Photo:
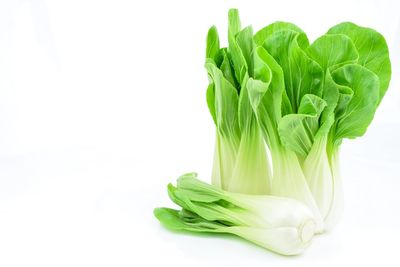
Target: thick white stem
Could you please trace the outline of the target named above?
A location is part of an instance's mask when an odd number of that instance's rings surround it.
[[[257,126],[248,130],[247,130],[242,133],[240,145],[236,160],[235,166],[226,191],[247,194],[270,194],[270,189],[271,175],[268,156],[267,156],[265,144],[260,130]]]
[[[213,162],[212,177],[212,184],[220,188],[227,190],[231,180],[233,171],[236,161],[238,150],[239,144],[230,139],[223,136],[217,132],[216,135],[214,158]]]
[[[323,137],[315,141],[303,165],[303,169],[306,180],[312,194],[320,211],[322,217],[326,218],[330,210],[333,199],[333,193],[334,191],[332,174],[326,150],[326,146],[327,138]]]
[[[308,207],[301,202],[290,198],[284,198],[275,196],[257,195],[259,196],[227,193],[228,199],[242,209],[237,212],[237,216],[243,218],[245,222],[244,224],[228,227],[228,231],[278,253],[286,255],[293,255],[301,253],[304,249],[308,247],[314,235],[317,231],[317,224],[311,211]]]
[[[266,228],[244,227],[227,227],[227,232],[237,235],[267,249],[283,255],[296,255],[302,253],[310,244],[316,230],[316,226],[313,220],[308,220],[297,227],[286,227]]]
[[[274,162],[273,169],[274,175],[272,180],[271,193],[273,195],[292,198],[300,201],[308,206],[313,214],[316,224],[316,232],[320,234],[323,230],[323,219],[319,209],[308,186],[298,159],[294,152],[283,149],[276,152],[273,156]]]

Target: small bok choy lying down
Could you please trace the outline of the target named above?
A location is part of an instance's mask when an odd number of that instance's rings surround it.
[[[391,67],[387,45],[384,38],[377,31],[347,22],[336,25],[310,44],[306,34],[296,25],[285,22],[274,22],[254,34],[251,26],[242,29],[237,10],[233,9],[229,11],[228,47],[221,49],[217,29],[213,27],[208,31],[205,66],[210,81],[207,90],[207,105],[217,129],[211,187],[187,175],[179,178],[177,188],[169,186],[170,197],[183,210],[156,209],[155,214],[160,221],[171,228],[193,231],[222,232],[233,233],[271,250],[283,254],[297,254],[305,248],[314,234],[332,229],[339,219],[343,204],[342,186],[339,170],[339,156],[340,146],[344,138],[352,139],[364,135],[388,87],[391,75]]]
[[[157,208],[154,212],[155,216],[168,228],[176,230],[187,230],[195,232],[224,233],[234,234],[278,253],[287,255],[298,254],[309,245],[314,234],[316,225],[311,212],[306,206],[297,200],[267,195],[252,195],[228,192],[200,181],[196,177],[196,173],[182,175],[177,182],[177,188],[169,183],[168,188],[169,196],[175,203],[183,208],[181,211],[165,208]]]

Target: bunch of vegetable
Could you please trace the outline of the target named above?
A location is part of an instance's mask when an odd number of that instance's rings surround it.
[[[232,233],[278,253],[287,255],[298,254],[306,248],[315,233],[321,233],[330,229],[336,224],[341,213],[343,202],[342,187],[339,169],[339,156],[340,146],[344,138],[352,139],[363,135],[374,116],[375,112],[389,85],[391,69],[387,45],[384,38],[376,31],[347,22],[339,24],[310,44],[306,34],[296,25],[285,22],[274,22],[254,34],[251,26],[242,29],[237,9],[231,9],[229,13],[228,46],[221,49],[217,29],[213,27],[208,31],[205,68],[208,74],[207,103],[216,128],[215,151],[211,186],[199,181],[194,174],[186,174],[178,179],[177,187],[169,185],[168,190],[170,198],[181,207],[181,211],[164,208],[155,209],[155,216],[169,228],[199,232]]]

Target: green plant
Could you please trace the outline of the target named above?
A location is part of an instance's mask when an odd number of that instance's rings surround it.
[[[292,255],[300,253],[310,244],[316,228],[315,222],[312,214],[306,206],[300,202],[293,199],[266,195],[252,195],[228,192],[200,181],[194,172],[180,177],[177,182],[177,188],[169,183],[168,188],[169,196],[175,203],[183,208],[181,211],[165,208],[155,208],[154,215],[167,227],[174,230],[183,230],[195,232],[222,233],[234,234],[270,250],[286,255]]]
[[[230,192],[253,195],[269,195],[293,199],[305,204],[313,215],[317,234],[330,229],[337,223],[342,210],[343,200],[339,161],[339,152],[343,138],[351,139],[362,136],[366,131],[388,87],[391,75],[391,67],[387,45],[382,35],[372,29],[361,27],[349,22],[338,24],[310,44],[306,34],[294,24],[285,22],[274,22],[254,34],[250,26],[242,29],[237,10],[229,10],[228,48],[221,48],[216,28],[212,27],[207,34],[206,62],[205,66],[210,81],[207,90],[207,103],[216,128],[216,138],[212,182],[214,186]],[[191,212],[210,223],[215,221],[197,212]],[[185,220],[185,216],[175,217]]]

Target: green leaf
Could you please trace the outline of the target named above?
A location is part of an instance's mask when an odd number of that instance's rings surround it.
[[[236,38],[236,42],[240,49],[243,56],[245,60],[246,66],[246,70],[247,70],[250,77],[254,76],[253,75],[253,61],[252,57],[253,47],[253,31],[251,26],[245,28],[241,31],[237,33]]]
[[[215,97],[214,84],[212,83],[210,83],[207,89],[206,94],[207,106],[208,104],[209,111],[212,117],[215,124],[217,125],[215,110]]]
[[[326,136],[329,132],[335,120],[335,110],[337,106],[339,100],[339,96],[343,86],[336,84],[333,79],[329,70],[326,70],[326,72],[323,87],[323,95],[322,97],[325,101],[327,105],[323,111],[321,115],[320,122],[320,128],[315,136],[316,139],[318,135],[319,136]]]
[[[194,201],[206,202],[207,203],[214,202],[223,199],[223,195],[224,195],[223,191],[216,187],[208,184],[199,180],[196,173],[190,173],[183,175],[178,178],[177,185],[180,190],[186,190],[191,192],[191,199]]]
[[[246,59],[245,58],[240,47],[237,42],[236,35],[241,31],[241,25],[239,15],[237,9],[230,9],[228,15],[228,37],[229,51],[233,65],[233,67],[237,81],[241,84],[247,71]]]
[[[358,52],[352,41],[348,36],[341,34],[325,34],[313,42],[306,50],[307,54],[321,66],[324,72],[323,93],[322,98],[326,101],[327,105],[321,117],[318,135],[322,137],[328,134],[329,131],[335,120],[335,109],[337,106],[339,99],[339,91],[343,90],[342,86],[335,83],[332,78],[330,72],[336,68],[347,64],[356,63],[359,57]]]
[[[277,131],[277,126],[278,122],[281,118],[281,110],[282,106],[288,112],[291,108],[285,92],[284,77],[282,69],[272,56],[262,47],[258,47],[254,55],[254,73],[255,79],[249,79],[247,86],[249,93],[250,102],[257,117],[258,122],[264,134],[264,137],[269,146],[274,146],[279,145],[279,139]]]
[[[343,64],[356,63],[358,59],[358,53],[356,48],[350,38],[345,35],[341,34],[327,34],[322,36],[316,40],[310,45],[306,51],[309,56],[315,61],[325,70],[332,67],[336,66],[337,67],[343,65]]]
[[[218,53],[220,49],[220,46],[218,34],[217,30],[215,26],[214,26],[209,29],[207,36],[206,54],[206,58],[210,58],[216,61],[216,58]]]
[[[232,86],[230,82],[226,80],[222,73],[220,69],[218,69],[214,62],[208,60],[205,65],[205,67],[207,70],[211,81],[210,82],[214,84],[214,101],[215,119],[218,131],[225,137],[240,137],[237,114],[238,106],[238,94],[236,89]],[[213,100],[212,96],[209,96],[208,99]],[[210,103],[209,106],[213,106]]]
[[[379,97],[379,102],[381,101],[389,85],[391,74],[391,66],[387,44],[383,36],[373,29],[361,27],[351,22],[344,22],[333,27],[327,32],[330,34],[346,34],[353,42],[358,51],[359,57],[358,64],[362,65],[374,73],[379,77],[380,84]]]
[[[337,85],[338,87],[338,103],[335,110],[335,115],[337,120],[338,120],[344,116],[346,112],[347,107],[350,101],[353,97],[354,93],[352,89],[350,87],[342,85]]]
[[[168,208],[155,208],[153,212],[156,218],[165,226],[170,229],[177,230],[184,230],[186,227],[185,223],[180,219],[178,210],[176,210]]]
[[[243,218],[240,218],[240,216],[235,216],[235,212],[232,208],[232,204],[224,200],[219,198],[219,194],[215,195],[214,190],[210,190],[206,187],[196,188],[197,187],[189,188],[183,188],[178,184],[177,191],[174,192],[175,197],[180,201],[184,203],[184,208],[189,210],[197,214],[203,218],[209,221],[225,221],[230,224],[234,224],[239,225],[243,224]],[[213,202],[212,196],[216,196]],[[185,178],[182,180],[190,180]]]
[[[248,76],[246,75],[242,85],[241,87],[241,91],[239,97],[238,111],[239,117],[239,125],[241,132],[245,131],[252,123],[255,123],[255,116],[250,103],[248,91],[247,86]]]
[[[344,94],[346,100],[340,100],[348,103],[345,108],[342,116],[338,119],[336,128],[335,139],[349,138],[353,138],[361,136],[364,134],[368,126],[372,120],[379,101],[379,80],[378,76],[366,68],[355,64],[349,64],[335,70],[332,74],[334,81],[338,84],[351,88],[354,94],[350,100],[348,100],[348,94]]]
[[[303,96],[298,112],[300,114],[307,114],[311,116],[317,116],[323,111],[326,106],[326,102],[324,100],[317,96],[308,94]]]
[[[219,50],[221,51],[220,55],[221,54],[222,61],[220,66],[219,67],[223,74],[223,75],[237,90],[239,93],[240,86],[235,76],[234,70],[232,67],[230,57],[226,49],[226,48]]]
[[[314,137],[319,129],[319,125],[318,121],[320,115],[326,106],[326,102],[321,98],[314,95],[308,94],[303,97],[300,105],[298,114],[290,114],[283,117],[278,126],[278,130],[283,144],[288,148],[303,157],[306,157],[311,148],[314,141]]]
[[[303,49],[308,43],[307,37],[304,34],[286,30],[277,32],[268,37],[264,43],[266,50],[271,54],[281,67],[284,73],[286,92],[292,108],[292,113],[297,113],[302,97],[307,94],[313,94],[317,96],[322,96],[322,87],[323,71],[319,65],[319,64],[307,56]]]
[[[249,100],[254,112],[257,112],[262,101],[264,96],[268,90],[270,82],[272,77],[271,71],[268,67],[268,72],[267,70],[265,76],[269,76],[269,81],[265,82],[260,80],[256,80],[252,78],[249,79],[246,86],[248,90]]]
[[[183,208],[190,210],[190,208],[186,205],[187,204],[183,201],[178,197],[176,195],[177,188],[170,183],[169,183],[167,187],[168,195],[171,200],[176,204]]]
[[[247,131],[254,126],[252,124],[257,124],[255,115],[252,107],[250,102],[249,93],[247,86],[249,79],[249,74],[246,73],[241,83],[241,91],[239,97],[238,111],[239,113],[239,125],[241,132]],[[251,48],[252,50],[252,35],[248,32],[242,36],[238,35],[238,42],[243,48],[244,54],[246,54],[247,60],[253,62],[253,58]],[[253,71],[254,67],[252,66],[251,68]],[[253,63],[249,64],[253,65]]]
[[[254,40],[255,42],[258,46],[262,46],[265,41],[265,39],[271,35],[276,32],[285,30],[289,30],[300,33],[304,33],[303,32],[299,27],[294,24],[291,23],[278,21],[267,26],[258,31],[254,36]]]
[[[236,35],[241,29],[241,23],[239,15],[238,9],[230,9],[228,13],[228,19],[229,23],[228,30],[228,38],[231,39],[235,39]]]
[[[227,227],[219,222],[208,221],[193,213],[191,215],[189,218],[181,215],[180,211],[168,208],[155,208],[154,213],[155,217],[166,227],[172,230],[182,231],[182,230],[194,232],[208,232],[212,233],[215,232],[219,232],[219,228]]]

